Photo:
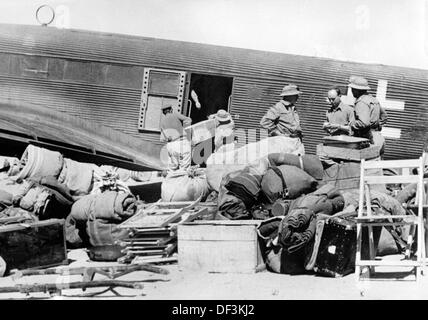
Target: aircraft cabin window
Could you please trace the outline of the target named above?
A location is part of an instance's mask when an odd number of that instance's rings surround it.
[[[41,78],[47,79],[48,75],[48,59],[44,57],[32,56],[23,56],[21,62],[22,74],[26,76]]]
[[[162,105],[171,104],[174,110],[178,112],[182,112],[185,84],[186,72],[171,70],[156,69],[150,68],[145,68],[144,71],[141,102],[138,128],[141,130],[160,132],[161,109]]]

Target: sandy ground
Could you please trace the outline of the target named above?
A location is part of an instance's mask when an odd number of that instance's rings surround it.
[[[103,291],[102,287],[89,289],[84,292],[80,289],[64,290],[61,296],[50,296],[44,293],[33,293],[28,296],[20,293],[0,294],[0,299],[54,299],[58,300],[73,299],[133,299],[156,300],[225,300],[234,299],[277,300],[314,299],[327,300],[331,299],[338,300],[360,299],[364,300],[381,299],[428,299],[428,276],[423,276],[419,282],[414,281],[414,276],[410,274],[401,281],[356,281],[353,274],[340,278],[330,278],[313,275],[289,275],[277,274],[266,271],[253,274],[232,274],[208,273],[200,271],[186,271],[180,270],[177,264],[162,266],[170,272],[167,276],[142,271],[138,271],[124,276],[118,280],[131,281],[139,281],[147,279],[160,281],[144,283],[144,289],[138,289],[117,288],[116,291],[122,296],[118,296],[109,291],[95,297],[86,297],[85,295]],[[32,276],[14,280],[9,276],[0,279],[0,286],[12,286],[18,283],[56,283],[81,280],[81,276]],[[84,251],[77,250],[70,252],[71,259],[78,259],[69,266],[95,266],[101,263],[89,262]],[[95,280],[107,279],[101,275],[96,275]]]

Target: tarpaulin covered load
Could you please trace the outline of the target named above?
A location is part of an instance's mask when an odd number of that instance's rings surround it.
[[[327,185],[308,195],[303,195],[291,203],[288,213],[280,224],[279,241],[284,249],[291,253],[295,252],[307,244],[315,236],[316,222],[317,214],[321,214],[329,216],[344,209],[345,200],[338,190]]]
[[[86,232],[90,244],[94,246],[99,245],[111,245],[117,240],[121,239],[129,235],[129,231],[124,229],[117,228],[117,225],[124,221],[134,214],[136,210],[136,200],[132,194],[122,193],[114,191],[106,191],[99,194],[86,195],[74,203],[70,214],[66,221],[67,235],[67,241],[74,244],[82,243],[83,239],[79,236]]]
[[[168,175],[162,183],[161,188],[161,197],[163,202],[188,201],[195,201],[201,197],[202,199],[207,197],[209,193],[209,189],[205,173],[203,169],[191,169],[184,171],[174,172]]]
[[[97,167],[95,164],[78,162],[67,158],[65,158],[63,167],[59,175],[58,180],[60,183],[64,183],[71,191],[72,195],[77,196],[85,195],[91,192],[93,181],[93,172]]]
[[[315,190],[318,184],[316,180],[304,171],[296,167],[287,165],[282,165],[268,169],[261,182],[261,187],[266,200],[270,203],[274,203],[279,198],[283,198],[294,199],[303,194],[309,193]]]
[[[250,209],[258,197],[260,187],[261,175],[253,167],[249,166],[241,170],[237,170],[226,174],[221,181],[221,183],[217,201],[219,213],[223,216],[229,219],[248,219],[251,217],[251,213]],[[240,179],[241,176],[244,176],[244,179]]]
[[[36,147],[32,145],[28,145],[21,158],[20,163],[22,167],[17,176],[18,179],[23,179],[31,177],[36,177],[51,176],[58,177],[62,169],[64,160],[62,155],[58,152]]]
[[[318,181],[320,181],[323,179],[324,171],[322,163],[317,155],[298,155],[286,153],[272,153],[274,154],[269,154],[268,159],[271,166],[276,166],[285,165],[294,166],[304,171]]]
[[[257,166],[259,160],[275,153],[287,153],[296,155],[300,154],[304,154],[304,147],[299,138],[292,138],[281,136],[276,136],[274,137],[269,137],[254,143],[250,143],[240,148],[234,148],[233,150],[223,149],[228,151],[223,152],[220,150],[212,154],[207,160],[207,164],[206,173],[209,186],[212,190],[219,191],[220,183],[224,175],[230,172],[243,168],[248,165],[252,165]]]
[[[69,213],[73,200],[68,189],[65,185],[59,184],[57,180],[53,177],[33,177],[22,181],[20,184],[13,184],[13,206],[23,209],[37,216],[41,220],[53,218],[65,218]]]

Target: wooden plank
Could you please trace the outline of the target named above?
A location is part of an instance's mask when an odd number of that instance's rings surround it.
[[[258,253],[258,245],[256,241],[203,241],[183,240],[178,243],[178,252],[179,268],[182,270],[198,270],[210,272],[229,273],[252,273],[256,272],[256,268],[260,263],[260,257]]]
[[[420,263],[416,261],[403,261],[379,260],[361,260],[357,262],[356,261],[356,265],[361,266],[391,266],[400,267],[398,266],[407,267],[412,266],[417,267],[415,266],[420,266]]]
[[[0,227],[0,232],[7,232],[23,230],[32,227],[43,227],[47,226],[61,224],[59,225],[64,225],[65,221],[65,219],[47,219],[49,220],[44,220],[31,223],[20,223],[1,226]]]
[[[373,215],[371,216],[367,216],[357,217],[356,220],[357,221],[376,220],[387,219],[403,219],[414,220],[418,217],[410,215]]]
[[[133,259],[132,264],[149,263],[154,263],[152,264],[161,263],[173,263],[178,261],[178,258],[176,257],[158,257],[150,256],[148,257],[138,256]]]
[[[194,207],[198,203],[200,199],[192,202],[168,202],[164,203],[158,202],[140,211],[135,215],[131,218],[119,225],[120,228],[131,228],[135,229],[140,228],[149,228],[164,227],[171,223],[179,221],[184,213]]]
[[[398,221],[392,222],[377,222],[363,221],[359,221],[360,224],[364,226],[390,226],[392,225],[397,226],[412,225],[416,225],[417,223],[417,221],[401,222],[396,222]]]
[[[363,159],[373,159],[379,157],[380,153],[380,146],[370,146],[370,147],[358,150],[354,149],[341,148],[329,146],[325,146],[321,144],[317,144],[317,150],[316,154],[319,156],[324,156],[332,158],[355,161],[360,161]]]
[[[155,203],[155,207],[160,208],[172,208],[174,209],[183,208],[191,205],[195,202],[193,201],[183,201],[181,202],[159,202]]]
[[[179,244],[183,240],[208,241],[216,241],[220,242],[225,241],[238,241],[242,242],[255,241],[257,238],[256,230],[256,226],[252,225],[214,225],[204,224],[196,225],[185,224],[181,225],[178,225],[178,231],[177,235]]]
[[[367,169],[389,168],[415,168],[419,167],[420,163],[420,159],[413,159],[409,160],[392,160],[370,161],[366,161],[365,164],[364,168]]]
[[[204,220],[200,221],[196,221],[189,223],[185,223],[182,225],[222,225],[239,226],[244,225],[257,226],[264,220]]]
[[[414,176],[410,175],[411,176],[368,176],[364,177],[365,182],[368,184],[387,184],[408,183],[418,183],[418,176]]]

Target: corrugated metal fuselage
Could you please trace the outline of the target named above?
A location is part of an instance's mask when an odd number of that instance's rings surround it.
[[[159,133],[138,129],[144,68],[153,68],[186,71],[188,85],[193,73],[228,77],[233,79],[232,92],[228,107],[239,129],[241,142],[250,142],[260,138],[259,121],[268,108],[278,101],[281,88],[285,83],[292,82],[299,85],[303,93],[297,105],[302,124],[305,145],[307,153],[315,153],[316,144],[320,143],[324,134],[321,128],[328,107],[325,101],[326,91],[333,85],[338,85],[345,89],[350,75],[361,75],[368,79],[372,94],[377,96],[388,112],[389,120],[383,132],[387,139],[385,159],[416,158],[421,154],[426,137],[428,89],[428,71],[408,68],[345,62],[326,59],[157,39],[69,30],[60,30],[48,27],[0,25],[0,97],[18,104],[22,102],[41,106],[111,128],[131,136],[160,146]],[[188,87],[183,105],[187,106]]]

